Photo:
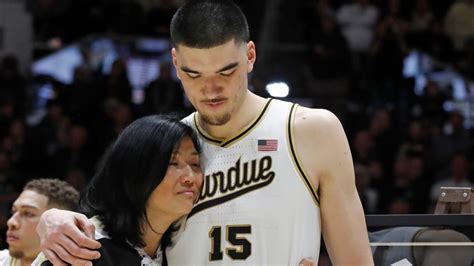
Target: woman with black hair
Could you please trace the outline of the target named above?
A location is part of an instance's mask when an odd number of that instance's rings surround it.
[[[195,135],[191,128],[177,120],[162,116],[155,115],[138,119],[127,127],[105,154],[98,171],[89,184],[80,202],[82,210],[92,220],[96,227],[96,238],[101,244],[101,257],[93,262],[94,265],[166,265],[163,249],[169,244],[172,231],[177,229],[177,222],[188,214],[199,197],[203,179],[199,161],[199,146]]]

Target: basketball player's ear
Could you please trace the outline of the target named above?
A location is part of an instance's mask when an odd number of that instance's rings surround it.
[[[172,61],[175,68],[177,77],[178,77],[181,81],[180,74],[177,63],[177,56],[176,52],[177,54],[176,48],[172,48],[171,52],[172,56]]]
[[[254,64],[256,60],[256,49],[255,45],[253,41],[249,41],[247,44],[247,72],[250,73],[253,69]]]

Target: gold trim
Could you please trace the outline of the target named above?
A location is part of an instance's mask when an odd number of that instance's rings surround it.
[[[9,255],[11,259],[10,262],[11,263],[8,265],[13,266],[17,265],[17,258],[15,257],[11,257],[13,256]]]
[[[249,126],[248,126],[242,130],[237,134],[230,138],[222,140],[217,139],[212,137],[199,125],[197,117],[198,113],[196,112],[194,115],[194,123],[199,135],[207,142],[212,143],[210,144],[217,145],[223,147],[229,147],[233,144],[237,142],[248,135],[263,119],[267,112],[269,106],[272,100],[272,98],[268,99],[264,107],[260,113],[255,120],[251,122]]]
[[[218,239],[219,243],[220,244],[218,248],[221,250],[217,251],[223,256],[222,247],[222,240],[221,242],[222,232],[221,226],[212,226],[210,230],[209,231],[208,235],[211,240],[211,250],[209,253],[209,263],[213,262],[214,261],[221,260],[224,258],[213,260],[212,257],[212,253],[213,255],[216,251],[214,249],[215,245],[215,241],[214,237],[211,233],[216,229],[219,229],[219,237],[220,239]]]
[[[306,172],[302,166],[301,162],[296,151],[296,145],[294,145],[294,118],[298,104],[293,104],[290,109],[290,112],[287,118],[287,128],[286,132],[287,136],[288,149],[290,152],[290,156],[298,173],[302,179],[305,185],[309,191],[317,206],[319,207],[320,205],[318,191],[314,186],[308,177],[309,176]]]
[[[219,145],[222,141],[223,140],[218,140],[213,138],[206,133],[199,125],[197,118],[198,113],[196,111],[193,116],[193,122],[198,133],[206,142],[209,142],[215,145]]]

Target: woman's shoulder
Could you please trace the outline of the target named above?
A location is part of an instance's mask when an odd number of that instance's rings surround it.
[[[141,265],[142,258],[138,252],[132,247],[127,243],[115,241],[112,239],[103,237],[105,238],[97,239],[101,244],[99,251],[101,253],[101,257],[97,260],[92,263],[95,265]]]

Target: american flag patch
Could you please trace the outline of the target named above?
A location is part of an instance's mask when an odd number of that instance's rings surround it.
[[[260,151],[276,151],[278,147],[278,140],[276,139],[260,139],[259,138],[257,147],[258,146],[257,150]]]

